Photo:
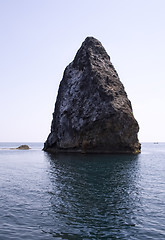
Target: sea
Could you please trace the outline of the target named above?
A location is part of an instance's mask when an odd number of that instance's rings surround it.
[[[142,143],[142,150],[141,154],[135,155],[127,154],[123,155],[93,154],[61,154],[53,155],[42,151],[43,143],[0,143],[0,240],[51,240],[55,239],[64,240],[74,240],[103,239],[108,240],[112,239],[131,240],[165,240],[165,143]],[[27,144],[32,149],[28,150],[21,150],[11,149],[23,144]]]

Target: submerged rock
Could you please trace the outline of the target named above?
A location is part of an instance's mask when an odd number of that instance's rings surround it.
[[[63,78],[60,84],[51,127],[51,131],[46,142],[45,142],[43,150],[54,153],[59,152],[75,152],[98,153],[140,153],[140,144],[138,140],[137,135],[139,128],[138,124],[133,115],[131,104],[127,97],[127,95],[116,71],[110,60],[110,58],[101,43],[96,39],[92,37],[87,37],[78,51],[73,61],[66,68],[64,72]]]

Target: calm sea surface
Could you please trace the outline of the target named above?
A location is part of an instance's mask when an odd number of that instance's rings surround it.
[[[127,240],[131,239],[140,240],[154,239],[165,240],[165,143],[154,144],[152,143],[142,143],[142,153],[136,156],[132,155],[81,155],[77,154],[73,155],[52,155],[41,151],[43,144],[39,143],[26,143],[33,149],[29,150],[12,150],[6,149],[12,147],[18,147],[21,143],[0,143],[0,240],[18,240],[22,239],[35,240],[64,239],[68,240],[91,239],[123,239]]]

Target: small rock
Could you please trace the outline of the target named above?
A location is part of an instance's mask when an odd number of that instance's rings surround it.
[[[27,145],[22,145],[18,147],[15,149],[22,150],[29,150],[31,148]]]

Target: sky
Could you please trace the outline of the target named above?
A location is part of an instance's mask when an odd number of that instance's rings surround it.
[[[1,113],[0,122],[0,142],[44,142],[49,134],[55,102],[57,95],[59,84],[62,78],[65,67],[72,61],[77,51],[87,36],[92,36],[98,39],[106,49],[125,89],[132,104],[134,115],[138,122],[140,127],[138,136],[140,142],[165,142],[165,112],[164,108],[165,98],[165,16],[164,12],[165,6],[165,0],[59,0],[0,0],[0,109]]]

